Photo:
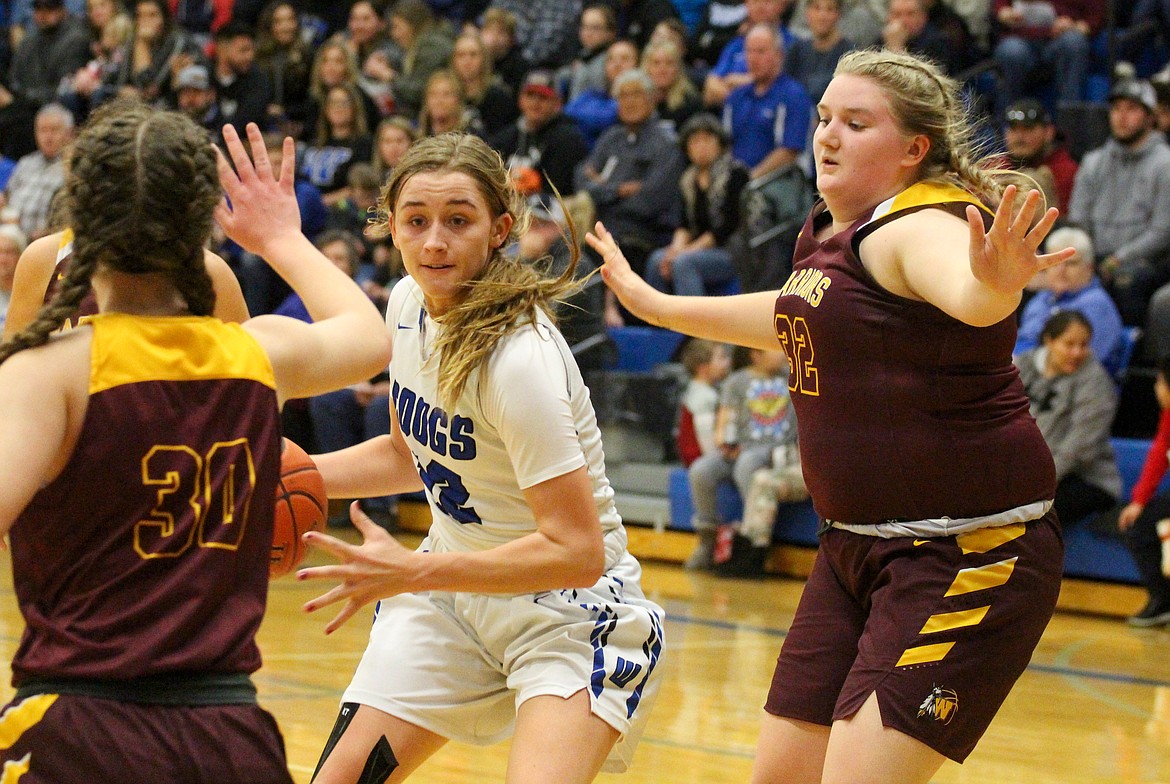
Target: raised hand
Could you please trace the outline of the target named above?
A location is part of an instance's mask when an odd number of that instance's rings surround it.
[[[350,619],[359,609],[373,601],[409,591],[408,564],[411,559],[418,557],[414,552],[402,546],[387,532],[362,512],[358,503],[351,504],[351,520],[364,539],[361,545],[353,545],[329,535],[310,531],[303,536],[305,541],[330,553],[339,560],[340,564],[302,569],[297,573],[297,580],[333,579],[341,582],[322,595],[304,604],[305,612],[312,612],[338,602],[345,602],[340,611],[325,627],[326,634],[332,633]]]
[[[1033,228],[1031,224],[1042,195],[1036,190],[1029,191],[1018,215],[1013,216],[1018,191],[1015,185],[1009,185],[1005,190],[991,227],[985,233],[982,215],[976,206],[968,206],[966,211],[970,232],[970,263],[972,273],[976,279],[993,290],[1002,293],[1016,293],[1022,290],[1038,271],[1066,261],[1075,255],[1075,249],[1067,248],[1053,253],[1041,254],[1037,252],[1059,215],[1057,208],[1049,208]]]
[[[651,301],[659,293],[643,280],[631,267],[614,238],[599,220],[595,225],[594,230],[585,234],[585,240],[599,255],[604,263],[600,271],[603,280],[614,293],[620,302],[632,313],[653,324]]]
[[[253,122],[245,128],[252,154],[250,158],[234,126],[224,125],[223,136],[231,161],[217,148],[218,170],[225,197],[215,209],[215,218],[228,236],[247,251],[263,256],[266,242],[283,232],[300,232],[300,214],[293,187],[295,148],[292,138],[285,137],[279,178],[275,177],[261,132]]]

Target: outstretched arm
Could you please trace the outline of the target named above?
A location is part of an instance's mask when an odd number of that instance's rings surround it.
[[[1008,317],[1017,309],[1023,288],[1038,271],[1070,259],[1076,252],[1070,248],[1047,254],[1037,252],[1060,213],[1052,207],[1032,226],[1041,195],[1037,190],[1029,192],[1017,214],[1015,207],[1018,194],[1015,186],[1007,186],[990,228],[985,231],[982,213],[974,205],[966,207],[966,222],[940,210],[923,210],[882,226],[861,243],[867,268],[892,271],[892,284],[902,283],[906,291],[897,291],[898,285],[886,285],[896,292],[929,302],[955,318],[973,326],[990,326]]]
[[[246,328],[259,340],[270,357],[282,398],[312,396],[367,379],[382,370],[388,362],[390,342],[380,314],[355,281],[327,260],[301,232],[299,213],[293,187],[293,142],[287,137],[279,179],[274,175],[259,128],[251,123],[246,127],[253,157],[248,156],[236,131],[229,125],[224,127],[224,139],[236,171],[219,152],[219,174],[227,197],[216,209],[216,217],[229,237],[245,249],[264,258],[301,297],[315,322],[308,324],[277,316],[261,316],[246,322]]]
[[[204,250],[204,262],[216,292],[216,302],[214,316],[226,322],[242,323],[248,320],[249,314],[238,279],[225,260],[213,252]]]
[[[61,234],[55,233],[38,239],[29,244],[19,258],[15,272],[13,286],[3,332],[4,339],[10,338],[33,322],[44,303],[44,298],[54,271]]]
[[[316,531],[305,534],[305,541],[332,554],[341,563],[303,569],[297,574],[300,580],[317,579],[336,580],[340,583],[303,607],[308,613],[340,602],[342,607],[326,627],[326,634],[336,630],[366,604],[401,593],[436,590],[487,593],[525,593],[594,585],[604,570],[604,544],[586,466],[526,489],[524,494],[537,520],[537,531],[491,549],[466,552],[423,552],[407,550],[354,506],[350,516],[364,538],[359,546]]]
[[[598,222],[585,239],[603,260],[601,274],[604,281],[628,310],[648,323],[697,337],[773,351],[780,347],[772,321],[777,292],[763,292],[723,297],[688,297],[665,294],[654,289],[633,271],[613,236]]]

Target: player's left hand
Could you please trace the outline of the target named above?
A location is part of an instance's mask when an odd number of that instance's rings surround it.
[[[401,545],[385,530],[370,519],[355,500],[350,509],[351,519],[363,538],[361,545],[355,545],[323,533],[311,531],[304,534],[304,541],[314,547],[318,547],[334,555],[341,563],[334,565],[304,568],[297,572],[297,580],[330,579],[341,581],[338,585],[302,606],[306,612],[313,612],[329,605],[344,601],[339,613],[326,625],[325,632],[329,634],[342,626],[360,609],[371,602],[410,590],[410,561],[417,556],[415,552]]]
[[[1027,194],[1018,214],[1014,214],[1017,195],[1017,186],[1009,185],[1005,190],[991,226],[985,233],[982,215],[976,206],[968,206],[966,210],[970,233],[970,263],[972,273],[977,280],[997,292],[1013,294],[1022,290],[1038,271],[1066,261],[1075,255],[1075,249],[1067,248],[1053,253],[1039,254],[1038,250],[1060,214],[1056,208],[1049,208],[1033,228],[1032,223],[1042,195],[1035,188]]]

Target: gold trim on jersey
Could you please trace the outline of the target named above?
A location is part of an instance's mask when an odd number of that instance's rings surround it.
[[[69,256],[72,255],[74,234],[71,228],[66,228],[61,233],[59,239],[58,248],[55,261],[58,265]]]
[[[871,217],[864,226],[907,210],[924,207],[958,203],[972,203],[990,215],[991,211],[977,198],[967,191],[953,184],[924,181],[913,185],[875,207]]]
[[[259,343],[238,324],[229,324],[211,317],[142,317],[119,313],[106,313],[92,317],[93,334],[92,361],[89,389],[90,395],[125,384],[147,381],[182,381],[232,378],[254,380],[275,390],[275,377],[268,357]]]
[[[909,212],[932,207],[945,208],[968,204],[972,204],[984,211],[985,225],[994,214],[977,197],[956,185],[945,183],[923,181],[915,184],[877,205],[868,220],[857,228],[853,236],[853,243],[855,251],[863,238],[885,223]],[[962,215],[961,211],[954,214]]]

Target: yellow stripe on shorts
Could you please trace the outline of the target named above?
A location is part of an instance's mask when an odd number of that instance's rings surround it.
[[[0,784],[16,784],[30,768],[31,764],[31,751],[20,759],[6,761],[0,774]]]
[[[1017,557],[982,566],[961,569],[943,597],[954,596],[997,587],[1006,583],[1013,573]]]
[[[990,608],[990,604],[985,606],[961,611],[933,614],[922,627],[920,634],[930,634],[975,625],[981,622]]]
[[[987,527],[956,536],[956,543],[961,549],[964,555],[972,553],[985,553],[1017,538],[1026,533],[1026,523],[1015,523],[1010,525]]]
[[[40,722],[47,711],[54,703],[59,696],[55,694],[42,694],[27,698],[18,704],[10,708],[0,716],[0,750],[6,750],[12,747],[28,729]]]
[[[939,643],[913,647],[905,650],[895,666],[900,667],[936,662],[942,660],[956,643],[952,642]]]

